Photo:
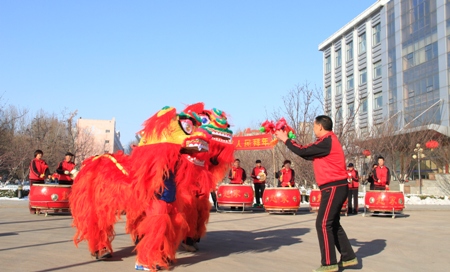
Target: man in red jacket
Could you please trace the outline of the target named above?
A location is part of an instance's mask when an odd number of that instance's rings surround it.
[[[75,168],[75,164],[71,161],[74,156],[72,153],[68,152],[65,155],[65,159],[59,164],[57,169],[56,170],[56,171],[59,175],[59,180],[58,178],[59,184],[73,185],[73,181],[70,175],[71,171]]]
[[[255,192],[256,204],[254,204],[254,207],[260,207],[263,205],[262,204],[259,199],[262,199],[265,187],[265,182],[267,174],[266,168],[261,165],[261,160],[257,159],[255,163],[257,163],[256,164],[252,171],[251,176],[253,180]]]
[[[320,115],[315,118],[313,129],[317,139],[314,143],[307,145],[300,145],[289,138],[286,131],[278,129],[275,133],[279,140],[283,141],[290,150],[301,157],[305,159],[313,161],[314,172],[316,181],[321,191],[321,200],[316,221],[316,228],[318,236],[321,254],[321,266],[313,271],[328,271],[333,272],[339,270],[338,266],[345,267],[357,265],[358,261],[345,232],[340,223],[340,212],[348,194],[347,175],[344,153],[337,137],[332,131],[333,125],[331,118],[324,115]],[[335,246],[341,254],[341,259],[339,265],[336,257]]]
[[[355,214],[357,214],[358,208],[358,198],[359,178],[358,171],[355,169],[353,163],[349,163],[347,167],[348,179],[348,185],[349,189],[348,194],[348,213]],[[353,199],[353,204],[352,202]]]
[[[385,161],[384,159],[381,155],[378,159],[378,167],[376,167],[373,171],[374,186],[374,190],[387,190],[389,189],[390,179],[390,170],[385,165]]]
[[[233,184],[243,184],[247,178],[245,170],[241,167],[240,166],[240,161],[239,159],[235,159],[231,170],[229,174],[230,183]]]
[[[283,163],[283,167],[282,168],[279,172],[275,173],[275,176],[278,180],[278,187],[294,187],[295,185],[295,172],[291,167],[291,161],[286,159]]]
[[[45,178],[51,178],[51,176],[47,163],[42,159],[43,155],[43,154],[42,150],[36,150],[34,153],[34,159],[31,161],[30,166],[30,174],[29,172],[30,185],[32,185],[35,183],[40,183],[44,184],[45,182]]]

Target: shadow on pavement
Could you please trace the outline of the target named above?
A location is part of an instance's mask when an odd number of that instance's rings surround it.
[[[201,250],[194,254],[196,255],[179,258],[176,266],[185,266],[231,255],[232,254],[240,254],[250,252],[260,253],[261,252],[272,252],[277,250],[281,247],[300,243],[303,241],[298,237],[310,232],[310,228],[290,228],[288,229],[281,229],[265,231],[257,231],[257,232],[233,230],[227,231],[212,231],[207,233],[206,241],[204,241],[199,244]]]
[[[408,214],[399,213],[395,213],[395,218],[392,218],[392,213],[382,213],[378,214],[374,213],[368,213],[364,216],[366,217],[379,218],[391,219],[389,220],[396,219],[407,218],[411,216]]]
[[[35,220],[19,221],[15,221],[1,222],[0,225],[9,224],[29,223],[34,222],[44,222],[48,220],[72,220],[72,219],[71,215],[70,217],[54,219],[50,219],[45,217],[41,217],[43,218],[39,220]]]
[[[42,231],[51,230],[60,229],[73,228],[70,226],[66,226],[62,227],[58,227],[46,228],[37,229],[25,230],[17,231],[17,233],[24,233],[31,232]]]
[[[43,272],[54,271],[63,270],[75,267],[77,267],[81,266],[86,265],[97,262],[99,260],[90,260],[92,261],[88,261],[81,263],[74,264],[58,267],[52,268],[41,270],[34,271],[37,272]],[[81,268],[80,269],[81,271]]]
[[[136,255],[136,252],[133,252],[134,248],[135,250],[135,246],[127,246],[129,247],[124,247],[116,251],[114,251],[111,258],[104,260],[109,262],[110,261],[116,262],[117,261],[123,261],[123,258],[131,257]]]
[[[64,243],[68,243],[74,241],[72,240],[61,240],[63,241],[58,241],[45,243],[35,244],[30,245],[26,245],[14,247],[2,249],[0,249],[0,253],[2,251],[14,250],[23,248],[38,247],[48,245]]]
[[[387,244],[385,239],[377,239],[370,241],[366,242],[362,241],[358,241],[355,239],[349,239],[352,246],[357,247],[358,247],[358,249],[355,253],[358,259],[359,263],[357,266],[346,268],[347,269],[362,269],[363,265],[362,260],[367,257],[379,254],[381,252],[384,250]]]
[[[7,232],[5,233],[0,233],[0,237],[7,236],[19,235],[18,234],[17,232]]]

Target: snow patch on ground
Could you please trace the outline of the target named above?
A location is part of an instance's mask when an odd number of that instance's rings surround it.
[[[4,200],[19,201],[28,201],[28,196],[25,197],[21,199],[20,199],[16,197],[12,198],[6,197],[0,197],[0,200]]]
[[[428,197],[424,199],[421,199],[419,196],[415,195],[405,196],[405,204],[408,205],[450,205],[450,200],[448,196],[445,196],[444,199]]]

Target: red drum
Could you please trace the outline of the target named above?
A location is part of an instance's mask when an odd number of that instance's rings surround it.
[[[263,202],[265,210],[270,213],[287,212],[291,213],[295,213],[299,209],[301,200],[300,192],[298,188],[281,187],[279,188],[265,188],[263,195]]]
[[[226,185],[220,185],[217,192],[217,202],[219,206],[232,207],[237,207],[241,206],[246,207],[252,207],[253,203],[254,196],[253,187],[250,185],[224,184]]]
[[[366,192],[365,199],[365,205],[367,209],[371,212],[396,212],[402,211],[405,207],[404,194],[400,191],[378,191],[372,190]]]
[[[58,212],[59,210],[68,212],[70,208],[69,205],[69,195],[71,191],[71,185],[47,184],[34,184],[30,186],[29,201],[29,205],[30,213],[40,214],[40,212],[44,212],[47,217],[48,211]]]
[[[318,211],[320,205],[321,199],[321,191],[318,189],[312,189],[310,193],[310,199],[309,197],[310,203],[310,210],[313,211]],[[342,213],[346,213],[347,215],[347,211],[348,199],[346,199],[341,210]]]
[[[313,189],[312,191],[311,189],[309,201],[310,201],[310,210],[315,211],[316,211],[319,209],[321,198],[321,191],[318,189]]]

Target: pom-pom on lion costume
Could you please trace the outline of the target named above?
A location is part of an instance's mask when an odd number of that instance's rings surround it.
[[[140,238],[136,247],[137,255],[136,269],[148,269],[167,268],[171,262],[175,261],[175,251],[189,229],[183,212],[184,208],[191,200],[192,179],[188,178],[190,174],[183,170],[191,171],[187,164],[202,163],[197,160],[196,155],[207,151],[210,135],[202,129],[197,129],[199,124],[188,108],[202,108],[203,104],[199,103],[194,106],[190,106],[183,112],[177,113],[175,108],[165,107],[145,122],[143,130],[139,132],[141,139],[139,145],[133,148],[131,155],[126,155],[121,152],[92,157],[85,161],[73,184],[70,202],[73,218],[73,226],[77,229],[74,238],[75,245],[86,239],[92,255],[98,258],[106,257],[113,252],[111,243],[115,236],[114,225],[120,218],[124,211],[127,217],[127,231],[135,238]]]

